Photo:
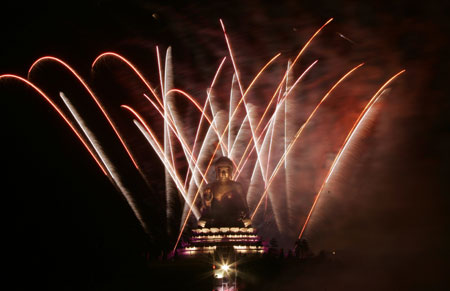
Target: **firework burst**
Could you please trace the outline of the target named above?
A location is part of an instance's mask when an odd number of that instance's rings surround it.
[[[122,69],[132,72],[134,82],[139,83],[138,95],[146,102],[145,108],[137,106],[126,101],[117,103],[99,97],[87,82],[71,67],[60,59],[48,56],[39,59],[29,68],[28,79],[9,74],[0,76],[2,80],[12,79],[22,82],[33,89],[48,102],[70,128],[98,165],[101,171],[124,196],[147,233],[153,232],[145,218],[145,209],[136,197],[142,194],[134,191],[113,155],[100,140],[102,133],[91,127],[83,103],[89,102],[106,122],[124,152],[142,180],[151,188],[155,182],[153,172],[160,171],[165,182],[163,199],[158,207],[165,219],[166,230],[169,234],[169,243],[176,247],[188,223],[194,223],[200,216],[198,198],[204,186],[212,180],[211,165],[218,156],[227,156],[234,162],[236,170],[233,177],[245,186],[253,224],[265,235],[279,236],[283,241],[292,241],[303,236],[323,190],[334,173],[350,143],[357,138],[358,132],[372,107],[390,83],[404,71],[399,72],[382,84],[367,103],[358,117],[351,121],[347,136],[337,137],[338,142],[344,140],[340,148],[326,150],[335,157],[314,196],[304,194],[297,186],[300,169],[305,166],[298,153],[306,146],[311,147],[307,135],[316,127],[321,109],[332,98],[335,90],[345,87],[348,80],[364,64],[350,65],[346,72],[315,100],[313,106],[304,101],[302,83],[312,72],[319,61],[315,59],[299,72],[298,65],[304,52],[332,20],[330,19],[312,35],[293,59],[286,64],[281,64],[278,52],[262,66],[253,77],[245,76],[250,81],[246,87],[224,25],[220,20],[229,54],[221,60],[204,96],[193,96],[188,92],[174,87],[174,80],[177,76],[172,67],[172,52],[170,48],[166,51],[164,60],[157,47],[156,53],[158,81],[152,84],[134,64],[120,54],[109,52],[99,55],[92,64],[92,71],[95,76],[108,69],[108,65],[120,63]],[[81,104],[74,92],[64,88],[52,89],[50,94],[45,92],[34,79],[45,67],[54,64],[65,70],[84,92],[85,99]],[[233,72],[230,80],[221,81],[224,69]],[[228,82],[228,89],[226,93],[216,87],[218,82]],[[259,89],[269,77],[272,81],[262,95]],[[160,163],[150,162],[153,169],[149,170],[149,156],[156,157]],[[274,77],[274,71],[282,72]],[[154,164],[161,165],[156,171]],[[300,207],[298,201],[304,201]]]

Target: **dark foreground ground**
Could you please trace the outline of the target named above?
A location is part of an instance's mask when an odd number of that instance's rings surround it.
[[[274,290],[278,291],[291,290],[445,290],[447,285],[444,272],[436,273],[431,275],[426,271],[414,274],[409,270],[399,270],[392,272],[389,268],[383,269],[373,268],[356,257],[342,256],[336,251],[336,255],[326,253],[300,260],[296,258],[265,257],[251,260],[242,258],[239,268],[239,290],[251,291],[256,290]],[[154,290],[211,290],[211,267],[207,262],[193,262],[180,261],[176,262],[162,262],[150,264],[150,272],[155,280],[150,280],[159,287]],[[427,269],[431,271],[431,267]]]
[[[300,290],[446,290],[448,282],[444,270],[433,272],[433,266],[422,266],[422,270],[400,269],[393,271],[391,266],[386,265],[386,269],[375,268],[360,258],[330,253],[323,253],[313,257],[300,259],[294,257],[281,259],[277,256],[254,258],[241,258],[238,269],[239,273],[238,283],[240,291],[265,290],[269,291]],[[193,290],[200,291],[213,290],[213,284],[211,263],[207,258],[183,260],[157,260],[147,261],[142,256],[139,262],[131,260],[111,261],[102,266],[90,264],[86,265],[56,266],[39,265],[35,262],[33,267],[22,265],[22,269],[13,280],[15,284],[13,290],[27,290],[38,286],[47,290]]]

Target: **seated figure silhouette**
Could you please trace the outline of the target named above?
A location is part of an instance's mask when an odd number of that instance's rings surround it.
[[[220,157],[215,163],[216,181],[207,185],[202,194],[202,204],[201,209],[202,214],[198,224],[201,227],[246,227],[251,224],[251,220],[249,219],[248,208],[241,184],[230,179],[233,171],[233,164],[231,160],[226,157]]]

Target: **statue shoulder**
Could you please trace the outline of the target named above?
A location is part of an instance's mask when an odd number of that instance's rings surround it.
[[[240,182],[234,181],[230,181],[234,184],[233,185],[239,186],[237,187],[242,187],[242,184]]]
[[[236,189],[241,195],[243,191],[243,187],[241,183],[235,181],[231,181],[234,183],[232,185],[234,189]]]

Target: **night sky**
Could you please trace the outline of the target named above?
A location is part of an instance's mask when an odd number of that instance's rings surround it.
[[[129,57],[148,76],[156,79],[155,45],[164,50],[170,45],[174,51],[175,85],[195,95],[203,94],[221,58],[227,54],[219,19],[224,20],[236,51],[241,70],[252,74],[277,52],[287,56],[295,55],[310,35],[330,18],[335,19],[312,46],[304,64],[317,58],[325,62],[318,70],[319,82],[309,81],[309,86],[328,84],[352,65],[366,61],[366,67],[351,93],[372,92],[391,76],[404,68],[407,72],[397,80],[368,134],[333,182],[333,188],[318,206],[318,215],[311,223],[308,239],[315,250],[335,250],[354,265],[328,279],[336,282],[331,290],[444,290],[450,283],[445,277],[449,264],[449,176],[450,122],[448,40],[450,31],[446,13],[450,7],[442,1],[431,1],[415,4],[411,1],[293,1],[228,1],[209,3],[198,1],[98,1],[36,1],[32,3],[2,4],[2,20],[0,74],[16,74],[25,77],[31,64],[40,57],[50,55],[63,59],[107,96],[114,85],[90,73],[90,64],[101,52],[114,51]],[[3,195],[3,240],[8,242],[5,248],[7,273],[17,290],[38,286],[48,290],[138,290],[152,278],[146,272],[143,252],[157,257],[164,244],[161,227],[164,222],[157,206],[162,183],[152,185],[150,198],[145,196],[143,183],[136,176],[110,131],[102,122],[95,123],[98,131],[104,130],[105,145],[123,171],[131,173],[128,182],[146,208],[152,234],[146,235],[126,201],[103,174],[73,134],[43,99],[16,82],[0,81],[0,94],[6,105],[2,131],[6,173]],[[42,85],[58,93],[59,87],[80,92],[57,73],[36,75]],[[328,280],[319,276],[302,283],[293,278],[280,288],[294,288],[302,284],[313,290],[323,290]],[[162,168],[153,153],[143,153],[155,181],[162,181]],[[317,131],[317,138],[327,136],[328,127]],[[310,171],[324,175],[318,165]],[[338,103],[327,109],[343,110]],[[309,185],[317,189],[317,176]],[[127,75],[114,76],[126,83]],[[335,122],[349,122],[344,118]]]

